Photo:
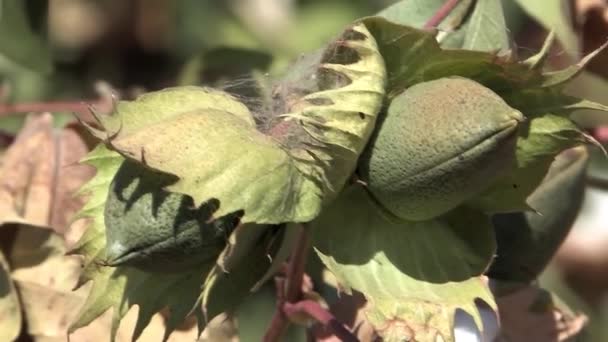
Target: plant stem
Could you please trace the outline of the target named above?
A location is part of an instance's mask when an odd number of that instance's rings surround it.
[[[446,0],[446,1],[429,20],[425,23],[424,28],[429,29],[437,27],[451,12],[455,8],[459,1],[460,0]]]
[[[306,225],[299,225],[298,229],[300,229],[298,243],[290,259],[287,271],[285,282],[277,282],[278,289],[277,308],[264,337],[263,342],[279,342],[286,331],[289,324],[289,320],[284,310],[284,304],[297,302],[302,296],[301,288],[304,274],[305,265],[310,247],[310,237]]]
[[[301,313],[305,313],[313,318],[317,321],[330,329],[334,334],[337,337],[342,341],[347,342],[359,342],[358,338],[355,336],[341,323],[327,310],[320,306],[320,304],[312,300],[303,300],[296,303],[285,303],[283,309],[287,316],[292,316]]]
[[[287,272],[287,285],[285,300],[292,303],[301,299],[301,290],[308,253],[310,249],[311,240],[310,235],[306,226],[302,224],[299,228],[300,232],[298,242],[291,258]]]
[[[89,110],[87,103],[94,103],[99,101],[92,100],[94,101],[76,101],[54,102],[42,102],[26,103],[4,104],[0,104],[0,117],[8,116],[13,113],[27,113],[34,112],[38,113],[47,112],[75,112],[81,114],[86,114]]]

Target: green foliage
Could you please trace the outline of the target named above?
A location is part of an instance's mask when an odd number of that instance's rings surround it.
[[[355,185],[345,189],[341,196],[311,225],[315,249],[322,261],[336,277],[341,288],[348,293],[352,290],[361,291],[373,305],[366,309],[366,314],[372,324],[387,341],[407,339],[434,341],[440,336],[443,340],[452,340],[452,330],[455,309],[460,308],[474,317],[480,327],[482,322],[473,301],[478,297],[489,303],[493,302],[489,291],[478,276],[485,271],[494,253],[494,235],[489,219],[479,212],[460,208],[439,219],[417,222],[403,221],[387,213],[375,203],[361,186]],[[356,245],[356,253],[352,252]]]
[[[266,270],[268,264],[265,244],[260,244],[249,256],[246,263],[241,263],[220,281],[205,285],[204,290],[214,293],[213,300],[204,307],[196,307],[206,274],[213,274],[212,270],[215,266],[214,259],[195,268],[175,273],[149,272],[125,266],[106,267],[106,232],[104,220],[104,208],[111,181],[124,159],[101,145],[84,160],[97,168],[97,175],[82,189],[91,195],[91,200],[79,215],[91,218],[93,222],[72,253],[84,255],[84,270],[79,283],[82,285],[89,281],[93,281],[93,285],[77,321],[70,326],[72,331],[86,325],[110,308],[113,309],[112,337],[115,335],[119,322],[133,305],[139,305],[139,314],[133,338],[137,338],[148,324],[152,316],[163,308],[168,308],[170,313],[165,339],[191,312],[199,317],[200,330],[204,327],[206,317],[212,318],[220,313],[231,309],[235,302],[240,301]]]
[[[44,74],[50,73],[52,69],[50,50],[43,41],[31,28],[28,22],[25,7],[25,3],[19,0],[2,0],[0,3],[0,55],[28,69]]]
[[[525,202],[527,198],[541,182],[554,158],[565,149],[586,143],[588,139],[577,125],[569,119],[561,116],[548,114],[543,116],[536,117],[529,120],[519,133],[516,152],[516,165],[511,171],[475,200],[475,205],[489,212],[525,211],[530,209],[530,205]],[[537,210],[532,206],[532,210]]]
[[[287,113],[278,113],[276,128],[267,136],[256,128],[247,108],[227,94],[209,89],[180,88],[148,94],[134,102],[119,104],[114,116],[100,118],[104,132],[91,128],[92,132],[126,157],[156,170],[177,176],[177,181],[167,186],[167,190],[192,196],[196,206],[211,200],[218,202],[217,217],[242,212],[241,221],[273,224],[309,221],[317,215],[323,202],[336,194],[353,171],[357,158],[372,132],[383,95],[385,78],[384,66],[373,39],[362,24],[345,30],[341,45],[329,45],[317,67],[318,90],[286,106]],[[293,134],[299,135],[298,146],[289,146],[289,140]],[[193,164],[192,160],[205,160]],[[352,80],[343,85],[342,80]]]
[[[405,26],[418,28],[422,28],[426,23],[439,9],[446,2],[442,0],[406,0],[404,1],[399,1],[379,12],[377,16],[383,17],[392,22]],[[441,46],[455,48],[462,47],[466,35],[469,22],[466,18],[474,5],[475,1],[469,0],[459,1],[457,5],[450,13],[436,28],[446,33],[440,38]]]
[[[200,327],[222,312],[233,312],[253,289],[259,289],[279,269],[296,242],[294,223],[308,223],[315,251],[338,282],[338,289],[362,292],[369,304],[365,309],[366,318],[384,339],[453,340],[454,312],[460,308],[482,326],[476,303],[479,299],[495,307],[483,275],[497,251],[490,213],[531,208],[538,199],[539,210],[561,186],[552,183],[569,175],[570,168],[544,178],[554,158],[565,149],[589,142],[589,138],[567,116],[577,109],[607,109],[600,105],[563,94],[564,87],[587,62],[557,72],[543,73],[543,63],[549,48],[524,63],[511,59],[501,3],[494,1],[462,2],[439,27],[456,29],[439,43],[435,31],[416,28],[440,2],[403,1],[378,15],[355,21],[325,47],[296,61],[285,75],[260,92],[269,96],[253,104],[212,88],[178,87],[149,93],[133,101],[120,102],[111,116],[96,116],[100,127],[88,125],[90,132],[103,143],[86,160],[97,169],[97,175],[84,189],[92,198],[80,214],[94,221],[73,252],[84,256],[84,273],[80,282],[94,281],[91,293],[73,330],[85,325],[112,307],[114,332],[131,305],[141,306],[134,337],[139,336],[155,312],[167,307],[171,313],[165,337],[189,314],[197,315]],[[525,217],[532,228],[561,236],[556,226]],[[366,186],[353,182],[357,166]],[[555,250],[553,244],[540,247],[549,255]],[[545,178],[538,195],[529,196]],[[534,265],[535,273],[544,266],[545,260]],[[182,236],[172,231],[177,228],[187,232]]]
[[[561,153],[553,163],[542,183],[534,191],[529,198],[529,203],[537,212],[521,212],[495,215],[493,219],[497,237],[500,242],[496,257],[487,274],[493,278],[505,281],[528,283],[534,281],[547,264],[567,235],[582,204],[585,174],[588,161],[588,153],[585,147],[578,147]]]
[[[456,49],[442,49],[432,33],[406,26],[398,25],[377,17],[363,19],[366,25],[377,40],[379,48],[385,61],[387,70],[391,76],[387,86],[387,93],[389,100],[407,88],[417,83],[450,76],[459,76],[472,79],[489,88],[500,95],[507,90],[517,89],[538,83],[541,78],[539,73],[531,72],[527,66],[495,55],[487,52]]]
[[[498,53],[510,53],[510,42],[503,12],[503,6],[501,1],[491,0],[477,0],[469,21],[466,34],[462,47],[463,49],[485,51],[494,51]]]

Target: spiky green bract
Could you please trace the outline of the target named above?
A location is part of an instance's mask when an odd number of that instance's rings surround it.
[[[104,131],[93,131],[110,146],[124,156],[148,167],[177,177],[176,182],[166,187],[168,191],[185,194],[193,198],[195,207],[212,200],[219,204],[215,217],[242,212],[241,223],[279,224],[285,222],[306,222],[317,216],[323,204],[334,196],[352,174],[359,156],[374,128],[376,116],[382,103],[386,76],[383,60],[372,37],[363,24],[358,23],[347,29],[335,42],[330,44],[314,71],[317,82],[317,91],[301,97],[280,120],[296,123],[290,130],[303,131],[297,146],[289,146],[281,141],[281,136],[264,134],[255,127],[245,106],[225,93],[199,88],[176,88],[148,94],[132,102],[121,102],[113,116],[99,117]]]
[[[392,100],[360,162],[360,176],[376,199],[393,214],[404,219],[415,220],[424,220],[439,216],[456,207],[469,198],[480,193],[508,171],[513,162],[518,125],[524,119],[520,112],[508,106],[500,97],[490,90],[471,80],[453,76],[414,85]]]
[[[530,283],[536,279],[560,246],[569,231],[579,211],[583,197],[585,174],[588,158],[586,148],[581,146],[561,153],[552,164],[549,172],[541,184],[529,197],[530,205],[539,212],[497,214],[492,219],[496,230],[498,249],[494,260],[487,274],[494,279],[510,282]]]
[[[470,314],[481,328],[481,320],[474,303],[476,298],[480,298],[493,306],[489,291],[479,276],[485,271],[494,252],[494,238],[489,219],[480,212],[464,209],[457,209],[445,216],[434,220],[414,222],[401,220],[385,212],[377,206],[361,185],[353,185],[345,190],[337,200],[316,220],[311,223],[314,248],[323,262],[336,277],[342,289],[361,291],[369,302],[366,312],[367,317],[386,341],[416,340],[421,341],[436,341],[440,336],[445,341],[453,341],[452,333],[455,309],[459,308]]]
[[[91,219],[90,225],[71,254],[78,254],[83,256],[83,271],[79,283],[79,287],[92,280],[91,290],[77,321],[72,324],[70,332],[85,326],[109,309],[113,310],[112,327],[112,337],[114,338],[120,322],[129,309],[135,305],[139,306],[139,314],[133,337],[134,341],[149,323],[152,316],[164,308],[168,308],[170,313],[165,338],[191,313],[199,316],[199,330],[203,328],[207,318],[210,319],[222,312],[231,310],[247,295],[252,287],[263,275],[269,267],[268,255],[269,251],[268,242],[274,232],[266,228],[250,229],[259,232],[250,244],[248,257],[245,261],[241,258],[230,265],[230,274],[225,274],[221,280],[205,286],[204,290],[215,294],[203,307],[197,305],[205,279],[217,265],[215,259],[192,268],[175,273],[149,272],[126,266],[110,267],[106,266],[106,233],[104,221],[104,208],[111,182],[124,160],[118,153],[108,150],[104,145],[100,145],[82,161],[97,168],[96,176],[84,186],[81,192],[89,195],[89,200],[78,216]],[[231,243],[235,238],[231,237],[228,242],[230,248],[234,249]]]

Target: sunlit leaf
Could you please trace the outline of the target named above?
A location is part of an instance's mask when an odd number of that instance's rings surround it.
[[[120,103],[114,116],[100,117],[104,131],[90,130],[121,154],[150,168],[177,176],[177,182],[167,186],[167,190],[192,196],[195,206],[212,199],[220,202],[216,217],[243,211],[241,222],[277,224],[290,221],[305,222],[317,216],[322,205],[334,197],[354,171],[357,159],[373,130],[384,92],[385,75],[384,64],[373,39],[363,24],[357,24],[344,31],[341,40],[328,45],[313,73],[316,85],[312,92],[290,101],[283,112],[277,113],[276,122],[265,135],[254,126],[253,119],[244,105],[225,93],[205,88],[176,88],[148,94],[135,101]]]

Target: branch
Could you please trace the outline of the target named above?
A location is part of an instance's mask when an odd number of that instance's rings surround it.
[[[87,103],[95,103],[99,101],[95,100],[92,100],[90,101],[76,101],[54,102],[42,102],[26,103],[4,104],[0,104],[0,117],[8,116],[13,113],[27,113],[34,112],[38,113],[47,112],[75,112],[79,114],[87,114],[89,109]]]
[[[279,342],[286,331],[290,321],[284,311],[284,304],[297,302],[301,297],[302,293],[301,289],[303,278],[305,265],[307,258],[310,245],[310,237],[306,225],[299,225],[297,229],[300,229],[298,243],[290,259],[287,271],[287,276],[284,282],[279,280],[277,283],[277,290],[278,294],[277,303],[277,308],[264,337],[263,342]]]
[[[359,342],[358,338],[355,336],[327,310],[320,306],[320,304],[312,300],[303,300],[296,303],[290,303],[288,302],[284,304],[283,309],[286,315],[290,317],[303,313],[305,313],[332,331],[334,335],[344,342]]]
[[[437,27],[451,12],[455,8],[459,1],[460,0],[447,0],[437,11],[424,25],[424,29],[429,29]]]

